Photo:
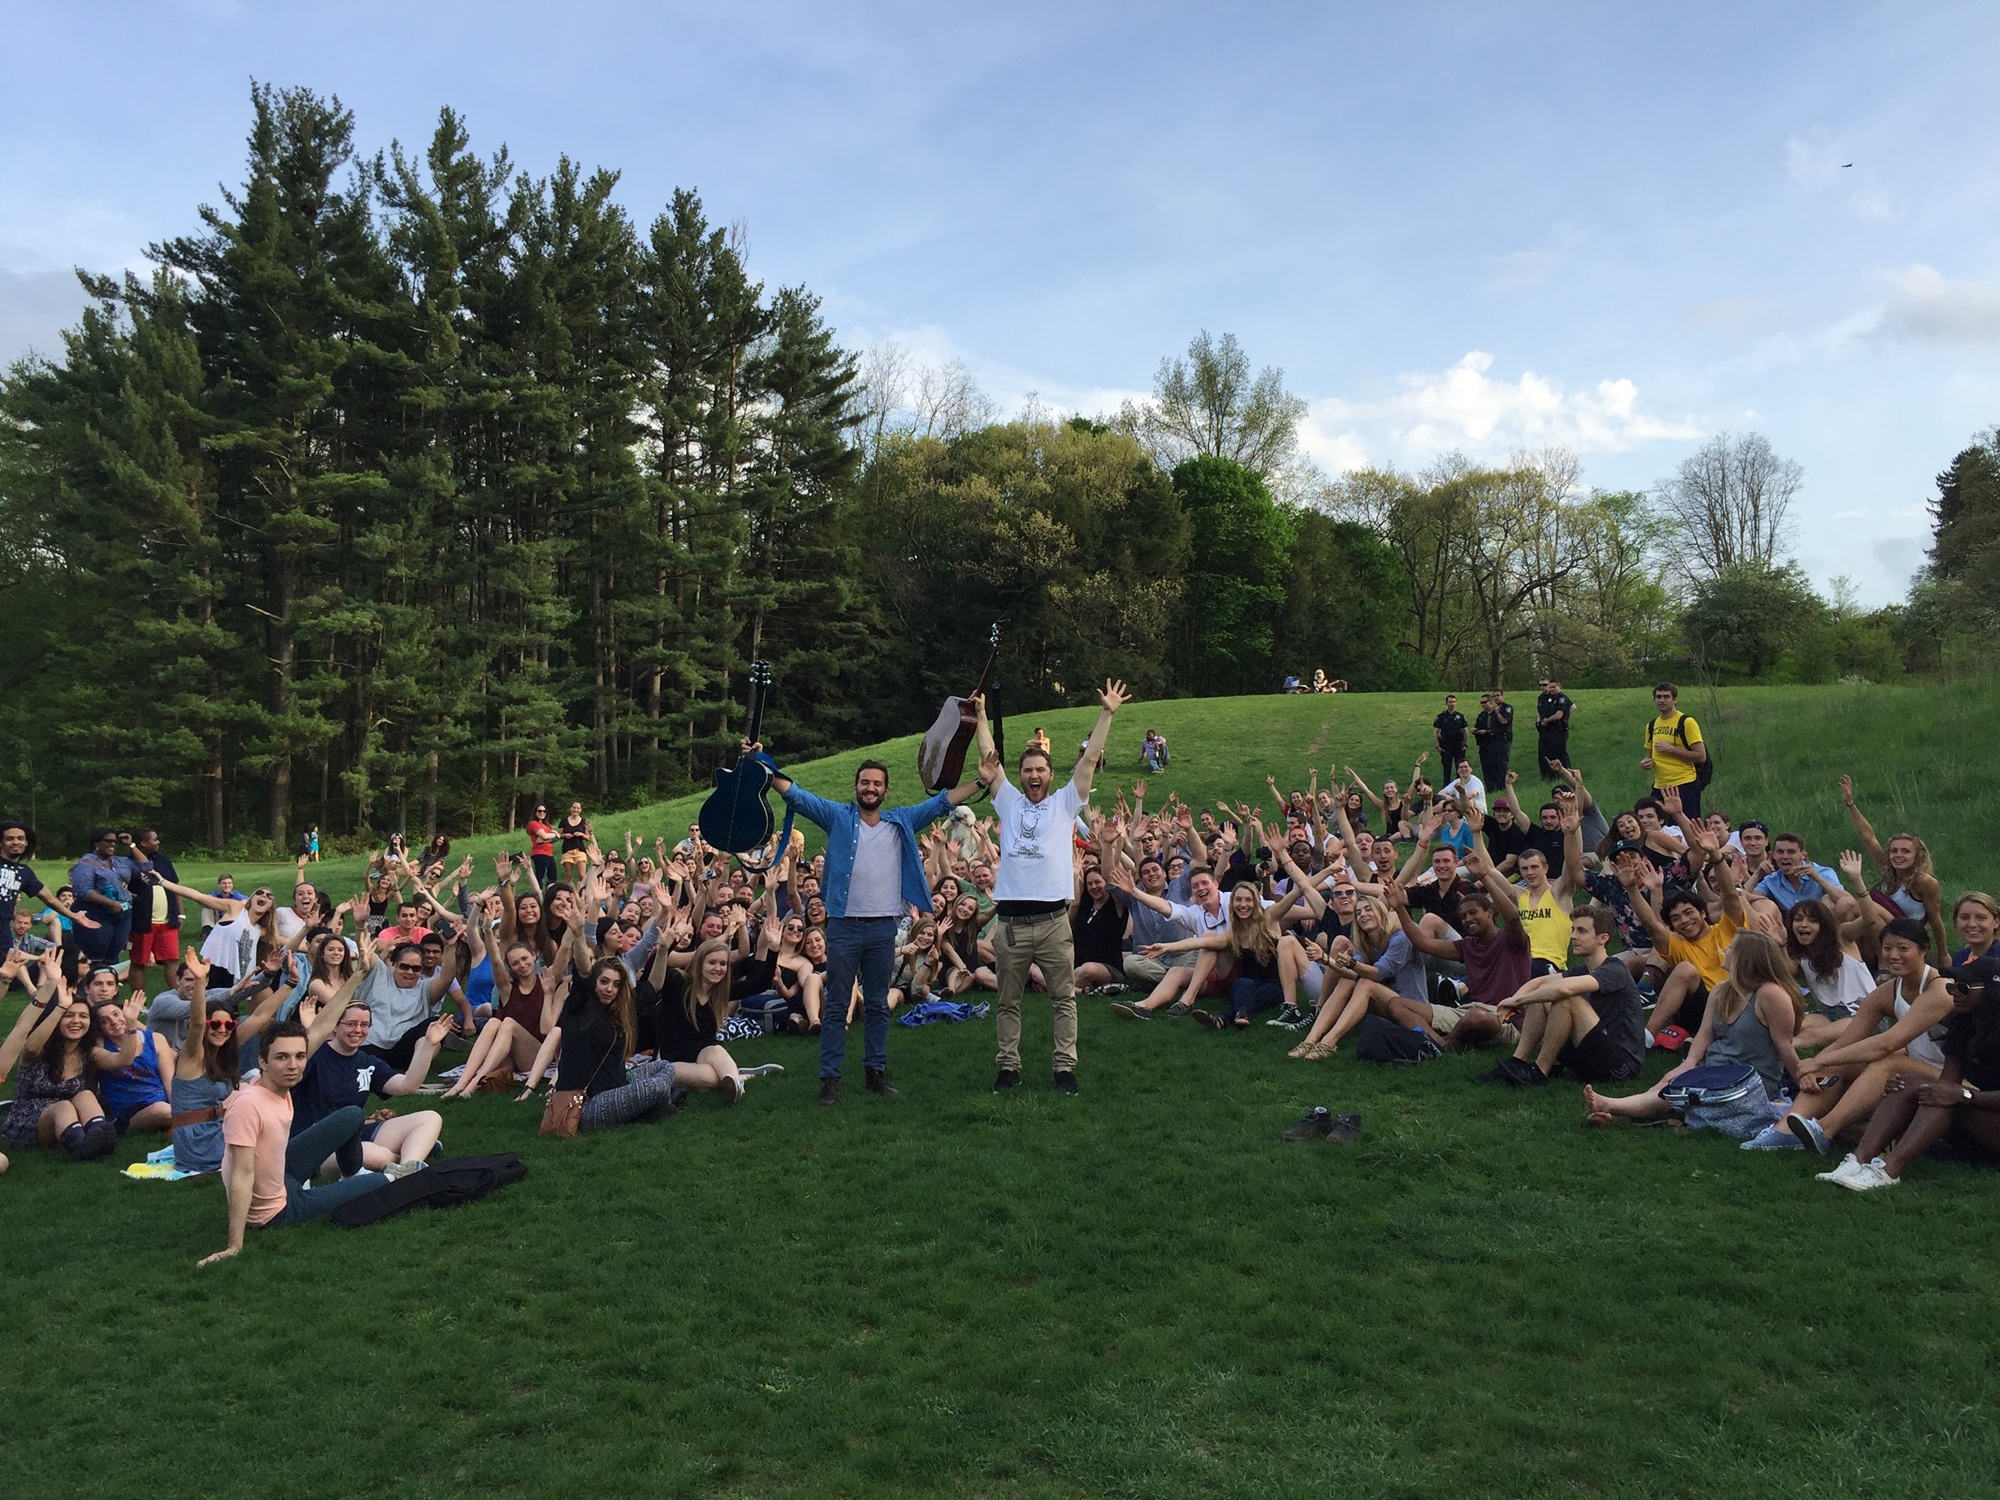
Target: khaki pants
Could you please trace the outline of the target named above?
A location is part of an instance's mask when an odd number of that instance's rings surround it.
[[[1131,953],[1123,956],[1122,967],[1124,981],[1130,985],[1149,989],[1157,985],[1168,970],[1168,964],[1158,959],[1148,959]]]
[[[1073,979],[1073,952],[1067,910],[1036,919],[1010,922],[1003,917],[995,926],[993,935],[999,991],[995,1015],[1000,1069],[1020,1072],[1021,1004],[1031,964],[1040,966],[1052,1007],[1054,1044],[1053,1065],[1056,1072],[1074,1072],[1077,1061],[1077,1015]]]

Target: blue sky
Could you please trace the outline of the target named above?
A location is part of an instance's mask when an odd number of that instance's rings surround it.
[[[1202,328],[1231,333],[1311,404],[1308,446],[1329,470],[1367,461],[1416,468],[1453,447],[1480,459],[1558,441],[1580,452],[1587,483],[1645,489],[1712,431],[1756,429],[1805,467],[1795,551],[1817,579],[1848,573],[1871,603],[1899,596],[1926,543],[1932,477],[1977,430],[2000,423],[1999,7],[1967,5],[870,5],[406,4],[0,4],[0,358],[51,347],[80,304],[68,268],[141,265],[146,242],[189,229],[197,205],[240,176],[250,78],[333,92],[356,111],[364,149],[424,142],[443,103],[467,115],[476,143],[544,173],[560,154],[622,170],[621,197],[643,224],[680,184],[699,188],[713,219],[746,224],[753,270],[768,282],[810,286],[851,345],[890,339],[933,361],[961,358],[1005,411],[1035,392],[1048,406],[1099,411],[1148,388],[1156,364]]]

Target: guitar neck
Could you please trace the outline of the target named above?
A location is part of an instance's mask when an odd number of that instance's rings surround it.
[[[762,672],[752,672],[748,722],[745,737],[753,744],[761,743],[761,724],[765,703],[767,687]]]

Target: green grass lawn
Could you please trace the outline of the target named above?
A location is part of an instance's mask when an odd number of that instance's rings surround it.
[[[194,1259],[222,1243],[222,1193],[216,1179],[153,1185],[37,1153],[0,1180],[9,1320],[0,1432],[11,1495],[251,1495],[410,1496],[475,1494],[1153,1496],[1620,1494],[1959,1496],[1990,1493],[2000,1457],[1992,1346],[2000,1315],[1992,1252],[2000,1176],[1921,1162],[1896,1191],[1861,1198],[1810,1180],[1815,1164],[1658,1128],[1586,1131],[1573,1085],[1522,1094],[1473,1083],[1480,1059],[1448,1057],[1410,1073],[1283,1060],[1280,1031],[1217,1037],[1184,1022],[1118,1023],[1087,1001],[1079,1099],[1060,1097],[1034,1065],[1018,1094],[992,1096],[989,1026],[896,1030],[891,1065],[905,1096],[815,1108],[812,1043],[777,1039],[742,1052],[789,1066],[732,1112],[704,1097],[673,1120],[566,1143],[536,1139],[531,1108],[488,1097],[446,1108],[451,1151],[521,1150],[527,1181],[477,1205],[349,1232],[318,1224],[253,1236],[243,1257],[196,1275]],[[1364,1135],[1350,1145],[1280,1143],[1278,1133],[1312,1102],[1363,1111]]]
[[[816,1109],[814,1044],[783,1039],[742,1047],[739,1059],[786,1064],[732,1112],[703,1097],[672,1121],[564,1143],[537,1139],[531,1109],[489,1096],[446,1107],[448,1151],[520,1150],[528,1180],[480,1204],[347,1233],[321,1223],[254,1236],[244,1256],[196,1275],[193,1262],[224,1240],[219,1182],[134,1183],[113,1171],[158,1141],[130,1141],[105,1165],[21,1152],[0,1184],[0,1257],[11,1316],[0,1349],[0,1470],[8,1496],[881,1495],[933,1496],[1984,1495],[2000,1471],[1999,1287],[1993,1270],[2000,1174],[1920,1162],[1897,1190],[1859,1197],[1811,1180],[1819,1163],[1656,1128],[1587,1131],[1573,1084],[1520,1094],[1472,1082],[1485,1059],[1446,1057],[1409,1073],[1285,1060],[1286,1032],[1215,1036],[1184,1022],[1122,1023],[1085,1001],[1080,1099],[1047,1086],[1048,1020],[1029,1000],[1027,1087],[993,1096],[991,1023],[894,1031],[891,1069],[905,1096]],[[1931,839],[1947,887],[2000,884],[1988,837],[2000,807],[1982,775],[2000,718],[2000,694],[1963,687],[1726,691],[1714,801],[1805,832],[1822,858],[1845,840],[1833,777],[1851,766],[1883,834],[1907,824]],[[1335,757],[1402,780],[1435,706],[1430,699],[1353,696],[1136,705],[1120,726],[1116,769],[1150,721],[1174,741],[1172,785],[1193,800],[1249,796]],[[1573,748],[1607,801],[1636,794],[1644,693],[1585,693]],[[1277,1134],[1316,1102],[1365,1114],[1358,1142],[1284,1144]],[[799,772],[829,791],[846,785],[859,752]],[[632,817],[648,833],[686,825],[685,802]],[[1057,744],[1081,738],[1088,712],[1042,716]],[[912,740],[884,756],[913,792]]]

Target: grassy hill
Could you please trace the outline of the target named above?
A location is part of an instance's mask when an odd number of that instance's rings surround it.
[[[993,1095],[991,1022],[895,1031],[891,1069],[904,1095],[814,1108],[816,1047],[787,1038],[740,1047],[740,1060],[784,1064],[732,1111],[701,1097],[673,1120],[565,1142],[537,1139],[534,1108],[487,1096],[445,1107],[451,1152],[520,1151],[527,1181],[481,1203],[348,1232],[317,1224],[254,1235],[243,1257],[197,1274],[193,1262],[224,1241],[218,1181],[141,1184],[114,1172],[156,1141],[129,1140],[106,1165],[20,1150],[0,1185],[0,1269],[11,1311],[0,1353],[0,1446],[11,1496],[374,1496],[553,1495],[1025,1497],[1602,1495],[1959,1496],[1990,1493],[2000,1454],[1991,1347],[2000,1312],[1992,1249],[2000,1174],[1922,1161],[1896,1191],[1856,1197],[1811,1179],[1822,1163],[1658,1128],[1587,1131],[1573,1083],[1520,1093],[1474,1082],[1486,1059],[1449,1056],[1403,1074],[1355,1062],[1289,1063],[1283,1031],[1214,1035],[1185,1022],[1123,1023],[1085,1002],[1079,1099],[1047,1086],[1047,1008],[1027,1007],[1027,1086]],[[1982,686],[1725,692],[1715,799],[1838,848],[1845,830],[1832,778],[1851,766],[1882,830],[1912,825],[1938,849],[1947,887],[2000,884],[1986,841],[1996,807],[1982,776],[2000,709]],[[1171,736],[1182,795],[1249,797],[1336,757],[1400,780],[1436,706],[1430,698],[1360,697],[1137,704],[1121,725],[1115,767],[1126,772],[1149,721]],[[1633,794],[1644,693],[1585,693],[1574,747],[1607,800]],[[1311,1103],[1363,1112],[1363,1135],[1349,1145],[1283,1144],[1276,1137]],[[848,785],[858,752],[798,772],[827,789]],[[685,827],[683,802],[633,817],[635,830]],[[1043,716],[1059,745],[1081,737],[1088,712]],[[885,754],[909,793],[912,740]]]
[[[2000,888],[2000,859],[1988,831],[2000,825],[2000,792],[1988,773],[1993,747],[2000,744],[2000,679],[1944,685],[1722,688],[1719,717],[1702,694],[1684,691],[1683,704],[1705,727],[1718,767],[1707,805],[1803,834],[1822,863],[1855,840],[1838,798],[1837,776],[1854,774],[1858,798],[1882,837],[1906,828],[1926,838],[1946,889]],[[1149,783],[1154,806],[1170,789],[1200,806],[1223,798],[1268,803],[1267,774],[1283,787],[1304,786],[1309,767],[1318,767],[1323,785],[1335,763],[1352,765],[1376,787],[1389,776],[1404,784],[1418,751],[1428,747],[1441,695],[1359,694],[1174,700],[1130,705],[1118,719],[1102,786],[1140,779],[1139,741],[1149,726],[1169,736],[1174,765]],[[1571,748],[1593,791],[1606,806],[1642,795],[1650,783],[1636,763],[1652,702],[1644,689],[1580,691]],[[786,768],[815,791],[845,796],[861,759],[878,758],[891,768],[891,803],[918,800],[917,734]],[[691,796],[596,819],[605,846],[633,833],[679,840],[702,801]],[[1009,750],[1016,753],[1034,727],[1044,727],[1061,753],[1079,744],[1094,721],[1095,709],[1077,707],[1008,720]],[[1514,697],[1519,724],[1514,765],[1534,783],[1533,694]],[[314,877],[338,896],[356,891],[364,859],[323,860]],[[502,848],[526,848],[518,834],[457,839],[453,848],[484,860]],[[283,866],[229,865],[240,884],[284,880]],[[205,882],[225,866],[192,856],[178,862],[187,877]],[[67,863],[50,858],[38,866],[44,880],[60,879]]]

